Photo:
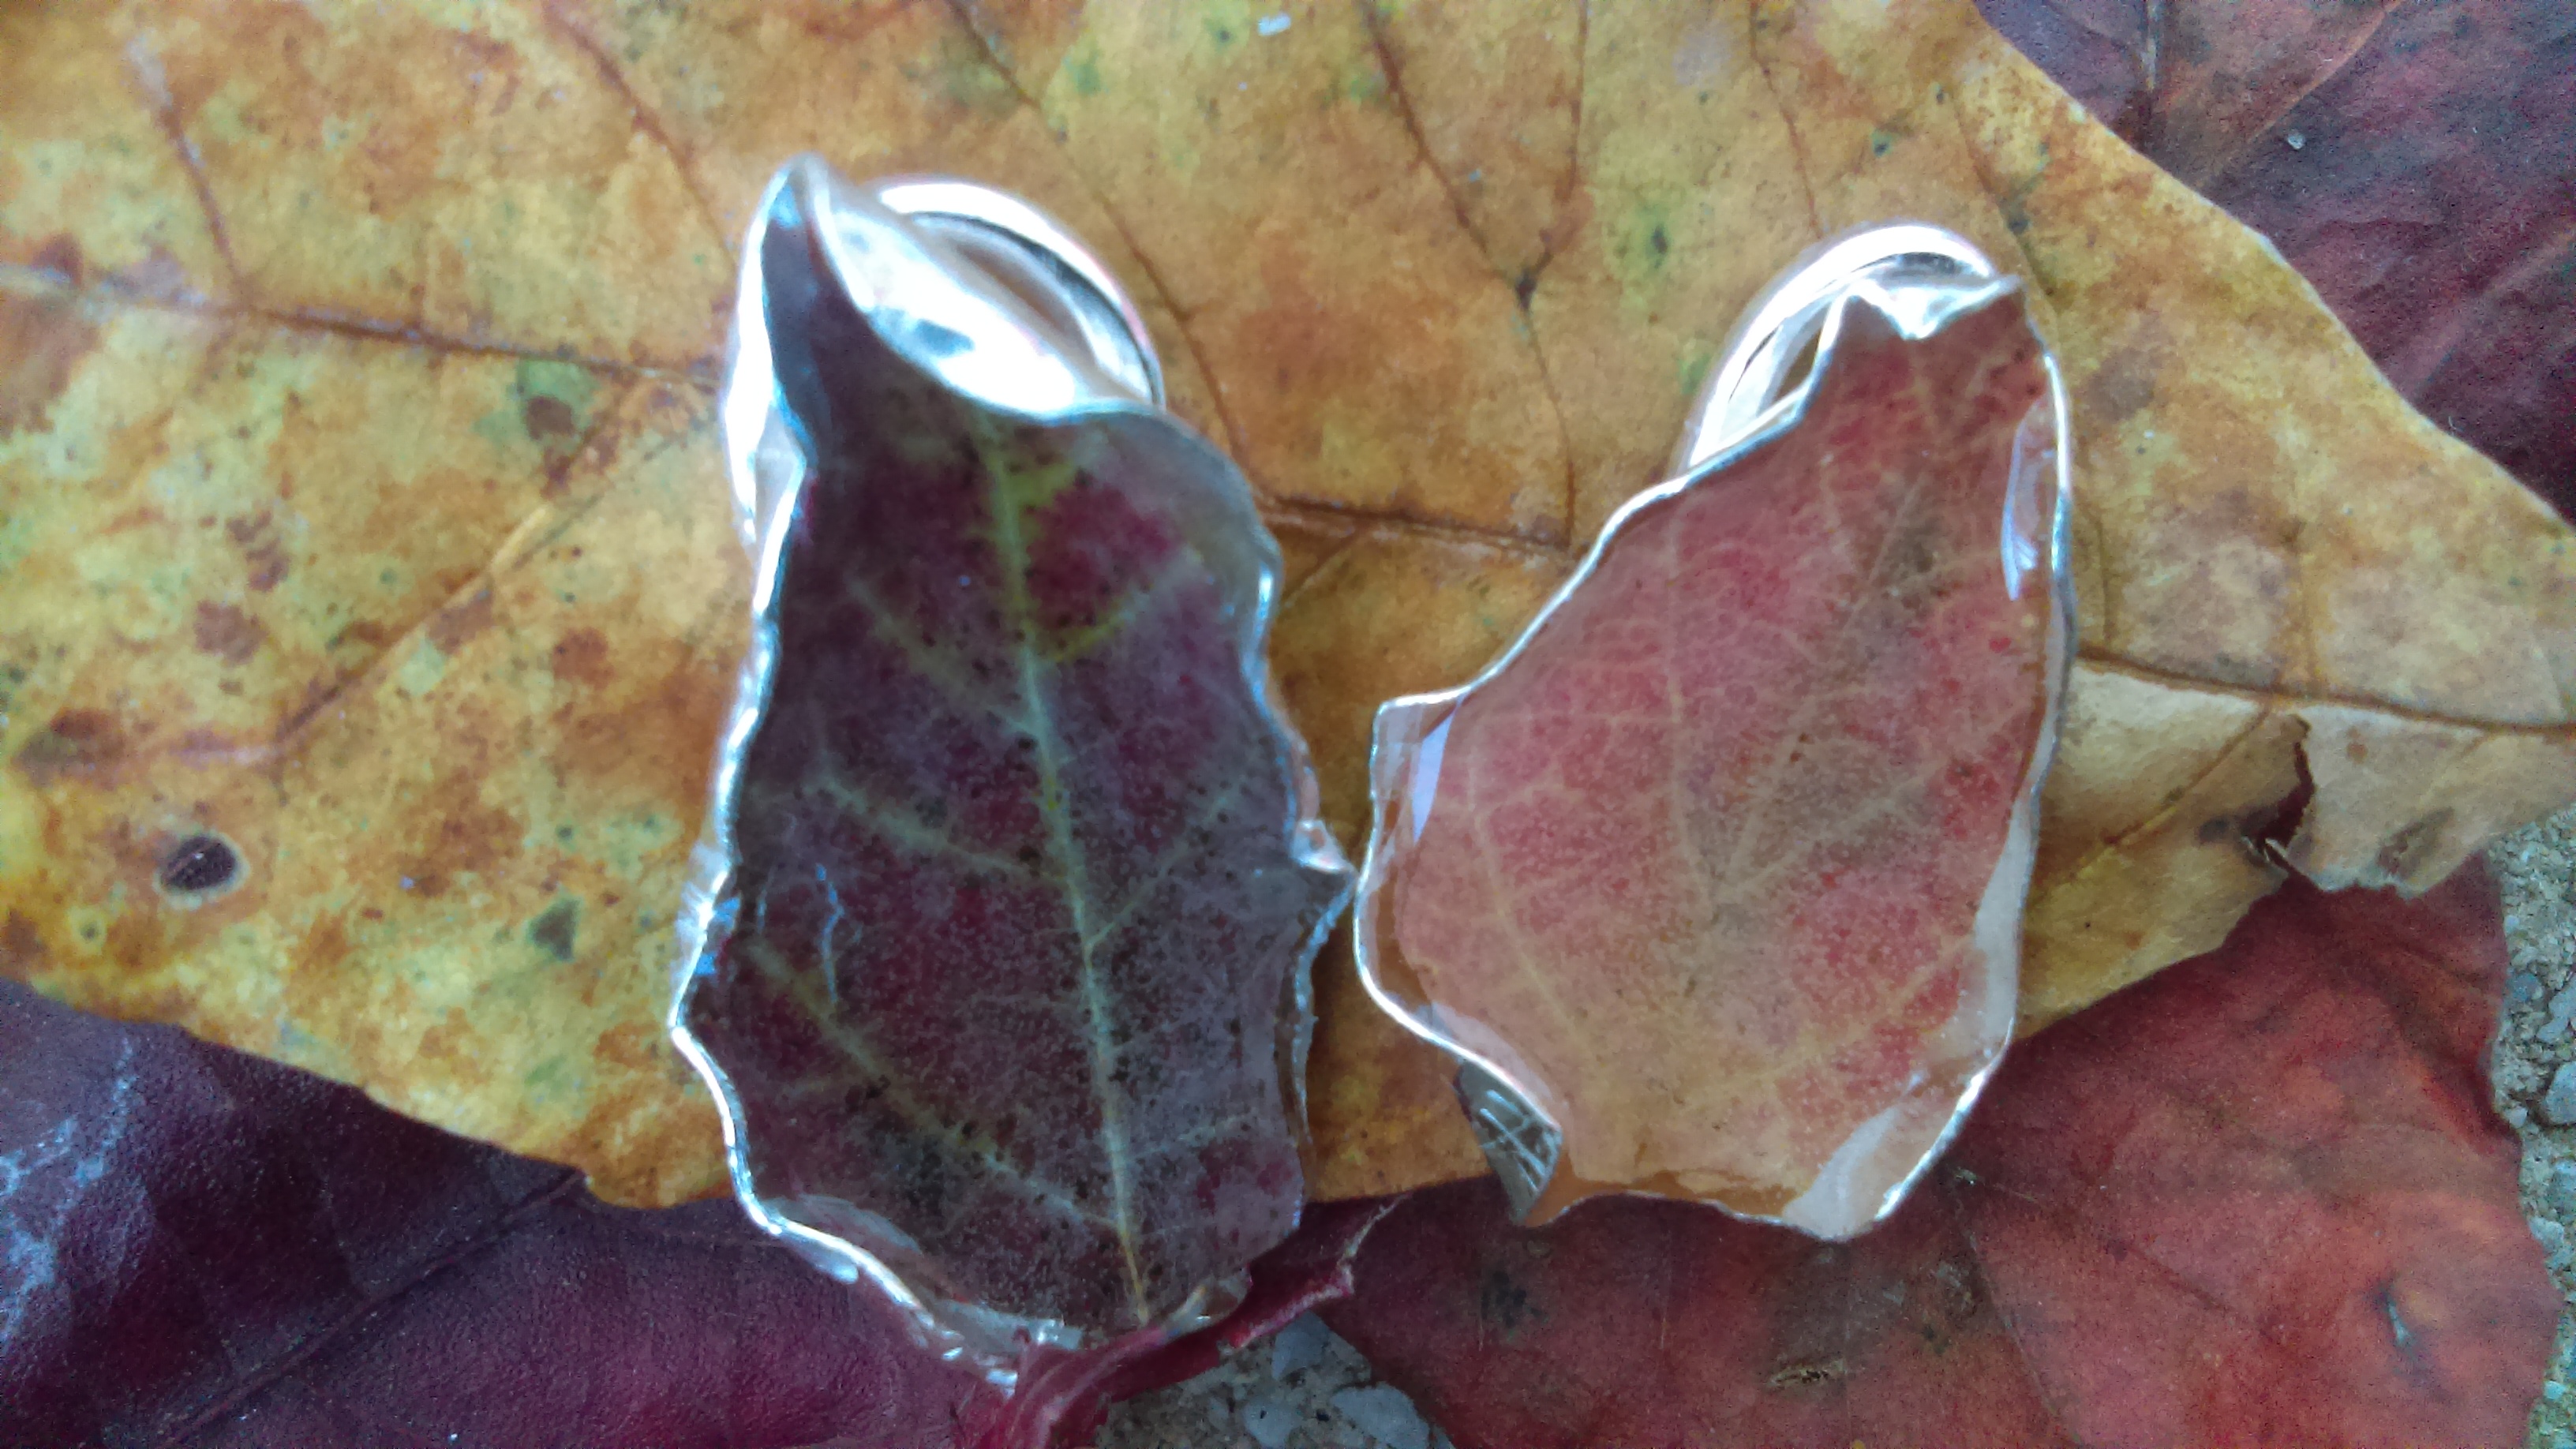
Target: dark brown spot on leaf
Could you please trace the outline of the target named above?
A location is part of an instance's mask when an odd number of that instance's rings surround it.
[[[2076,406],[2095,426],[2109,427],[2153,404],[2155,378],[2163,365],[2168,341],[2164,328],[2151,318],[2143,322],[2134,336],[2109,356],[2076,393]]]
[[[284,577],[289,567],[289,559],[283,548],[273,540],[268,540],[257,549],[245,553],[250,569],[246,582],[252,592],[263,593],[271,591]]]
[[[598,630],[585,627],[571,630],[553,646],[550,655],[551,670],[559,680],[597,686],[609,684],[613,677],[608,660],[608,646],[605,636]]]
[[[471,1048],[474,1036],[472,1023],[462,1008],[450,1008],[440,1023],[422,1034],[418,1049],[421,1056],[429,1059],[457,1063],[470,1069],[473,1063]]]
[[[77,303],[66,297],[0,294],[0,438],[40,420],[64,390],[79,363],[96,345],[96,330],[81,314]]]
[[[362,646],[368,649],[380,649],[390,644],[397,636],[395,631],[374,620],[361,619],[353,621],[342,629],[332,640],[333,648],[348,645]]]
[[[542,443],[558,439],[570,439],[577,434],[577,418],[570,406],[555,397],[539,394],[528,397],[522,407],[523,424],[531,437]]]
[[[431,898],[445,893],[457,873],[490,871],[511,855],[522,833],[521,823],[510,812],[484,803],[479,776],[461,772],[441,778],[417,818],[436,822],[399,866],[397,888],[406,893]]]
[[[1527,1289],[1506,1270],[1496,1267],[1486,1273],[1479,1286],[1479,1316],[1485,1322],[1493,1324],[1508,1335],[1535,1314]]]
[[[430,618],[423,627],[431,642],[443,653],[452,654],[491,625],[493,618],[493,595],[487,584],[463,601],[448,605]]]
[[[573,957],[580,902],[567,898],[557,902],[531,921],[528,930],[529,939],[557,962],[569,962]]]
[[[2441,839],[2455,812],[2449,807],[2442,807],[2410,823],[2395,834],[2384,844],[2375,861],[2379,871],[2392,881],[2407,881],[2419,870]]]
[[[0,923],[0,976],[22,981],[28,980],[49,963],[49,956],[43,939],[32,920],[13,908]]]
[[[94,777],[105,773],[122,761],[127,744],[114,718],[101,710],[73,709],[58,713],[48,726],[20,749],[15,762],[19,770],[39,788],[49,787],[67,775]]]
[[[201,601],[196,610],[195,645],[200,652],[215,655],[235,666],[247,662],[267,639],[267,627],[245,611],[233,606]]]
[[[289,554],[272,529],[272,514],[264,509],[249,518],[231,520],[226,525],[226,533],[242,552],[248,568],[247,585],[255,593],[268,593],[285,577],[290,565]]]
[[[82,282],[85,270],[85,259],[75,239],[68,234],[58,234],[41,245],[31,258],[36,269],[56,273],[67,285],[77,288]]]
[[[165,891],[182,895],[195,895],[220,890],[238,881],[241,866],[235,849],[220,836],[200,834],[184,838],[164,857],[158,877]]]

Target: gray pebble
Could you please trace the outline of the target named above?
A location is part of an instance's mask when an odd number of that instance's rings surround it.
[[[2507,985],[2507,1004],[2509,1008],[2519,1008],[2540,999],[2544,991],[2542,984],[2536,975],[2526,972],[2516,972],[2509,979]]]
[[[1347,1389],[1333,1395],[1332,1404],[1347,1421],[1390,1449],[1429,1449],[1431,1429],[1407,1396],[1392,1386],[1380,1384],[1362,1388]]]
[[[2539,1034],[2543,1040],[2555,1043],[2566,1041],[2569,1036],[2572,1018],[2576,1018],[2576,986],[2572,986],[2558,992],[2550,1001],[2548,1020],[2541,1026]]]
[[[1288,1404],[1277,1399],[1260,1399],[1246,1407],[1241,1417],[1247,1431],[1265,1449],[1283,1449],[1297,1423],[1296,1411]]]
[[[2576,1249],[2571,1249],[2568,1229],[2564,1225],[2546,1218],[2534,1218],[2529,1220],[2530,1227],[2544,1250],[2547,1265],[2553,1272],[2564,1273],[2572,1266],[2576,1266]]]
[[[2541,1103],[2540,1114],[2550,1125],[2562,1127],[2576,1126],[2576,1061],[2559,1066],[2552,1078]]]
[[[1271,1371],[1274,1378],[1285,1380],[1291,1375],[1320,1363],[1325,1355],[1328,1331],[1320,1318],[1308,1312],[1279,1331],[1273,1340]]]

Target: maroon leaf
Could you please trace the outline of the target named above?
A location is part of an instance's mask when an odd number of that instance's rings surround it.
[[[1515,1230],[1493,1185],[1475,1182],[1424,1193],[1393,1213],[1362,1253],[1358,1293],[1326,1317],[1467,1448],[1614,1444],[1919,1445],[2453,1445],[2518,1443],[2551,1341],[2558,1302],[2517,1204],[2515,1137],[2491,1114],[2481,1060],[2492,1031],[2505,954],[2493,887],[2474,866],[2420,901],[2292,885],[2254,910],[2220,951],[2170,970],[2044,1033],[2014,1054],[1932,1181],[1883,1229],[1837,1246],[1682,1205],[1622,1199],[1585,1205],[1549,1230]]]
[[[52,1448],[96,1444],[237,1446],[422,1445],[759,1449],[821,1442],[917,1449],[970,1442],[994,1416],[996,1395],[977,1377],[931,1356],[887,1303],[826,1279],[750,1228],[730,1202],[651,1212],[605,1208],[581,1190],[577,1175],[459,1139],[376,1108],[355,1091],[157,1028],[118,1025],[76,1014],[0,981],[0,1445]]]
[[[683,1018],[729,1082],[753,1191],[766,1211],[866,1250],[990,1358],[1012,1356],[988,1317],[940,1311],[937,1300],[1078,1330],[1093,1344],[1160,1329],[1200,1290],[1233,1276],[1295,1226],[1302,1186],[1289,1091],[1306,1027],[1305,966],[1347,883],[1307,842],[1302,752],[1264,703],[1260,646],[1277,558],[1238,474],[1166,416],[1128,405],[1033,421],[950,388],[890,338],[965,334],[909,316],[880,326],[825,237],[874,226],[860,254],[891,256],[922,242],[809,163],[797,163],[768,201],[751,285],[782,412],[802,454],[772,612],[776,655],[731,804],[733,875]]]
[[[2164,0],[1979,0],[1989,21],[2145,153],[2270,238],[2305,275],[2399,388],[2434,420],[2493,456],[2566,512],[2576,512],[2576,9],[2525,0]]]
[[[1042,1354],[1025,1365],[1015,1394],[987,1433],[982,1449],[1085,1443],[1113,1403],[1185,1381],[1218,1366],[1225,1357],[1275,1333],[1306,1312],[1347,1297],[1354,1288],[1354,1261],[1370,1233],[1404,1198],[1398,1195],[1309,1206],[1295,1233],[1252,1265],[1249,1290],[1236,1309],[1217,1324],[1166,1342],[1138,1334],[1130,1345],[1084,1354]]]

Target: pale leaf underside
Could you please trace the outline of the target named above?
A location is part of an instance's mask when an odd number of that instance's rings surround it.
[[[2037,575],[2008,590],[1998,550],[2017,431],[2044,391],[2034,336],[2009,298],[1910,344],[1860,306],[1803,417],[1791,431],[1625,520],[1595,567],[1503,669],[1455,702],[1395,708],[1380,741],[1407,750],[1436,724],[1445,734],[1380,779],[1405,798],[1379,843],[1393,865],[1372,927],[1391,974],[1435,1023],[1462,1023],[1500,1049],[1564,1132],[1564,1166],[1540,1213],[1594,1190],[1631,1187],[1704,1198],[1840,1236],[1865,1227],[1936,1142],[2009,1035],[2017,940],[1979,927],[1989,890],[2004,890],[2011,924],[2030,869],[2029,825],[2015,820],[2046,725],[2049,591]]]

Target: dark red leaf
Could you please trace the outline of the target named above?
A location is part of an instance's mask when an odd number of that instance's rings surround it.
[[[2427,416],[2490,454],[2566,512],[2576,512],[2576,9],[2526,0],[2223,0],[1979,0],[1989,21],[2145,153],[2270,238],[2306,276],[2394,382]]]
[[[1251,1266],[1249,1291],[1234,1311],[1214,1325],[1163,1343],[1139,1334],[1130,1348],[1081,1354],[1040,1354],[1024,1365],[1018,1389],[978,1449],[1030,1449],[1034,1446],[1083,1443],[1097,1429],[1109,1405],[1184,1381],[1215,1368],[1225,1357],[1275,1333],[1304,1313],[1347,1297],[1354,1287],[1354,1261],[1370,1233],[1404,1198],[1397,1196],[1309,1205],[1296,1232]]]
[[[825,1441],[905,1449],[967,1443],[992,1419],[996,1395],[976,1376],[933,1359],[880,1297],[832,1282],[751,1229],[731,1202],[652,1212],[605,1208],[581,1189],[577,1175],[465,1141],[385,1112],[353,1090],[157,1028],[111,1024],[47,1003],[13,982],[0,985],[0,1445],[425,1446],[760,1449]]]
[[[798,163],[754,236],[776,393],[805,456],[773,609],[777,659],[733,797],[731,899],[685,1005],[685,1020],[730,1081],[754,1190],[769,1211],[863,1248],[924,1298],[1074,1327],[1093,1345],[1159,1327],[1200,1289],[1233,1276],[1295,1226],[1303,1187],[1286,1084],[1305,1025],[1305,967],[1347,881],[1300,846],[1302,754],[1265,704],[1259,651],[1275,554],[1240,477],[1206,444],[1141,406],[1027,420],[945,385],[882,337],[818,239],[867,203],[840,199],[816,163]],[[1008,1346],[963,1313],[977,1352],[1008,1358]],[[871,246],[919,245],[894,228]]]
[[[2250,914],[2220,951],[2167,971],[2022,1045],[1926,1188],[1877,1233],[1836,1246],[1682,1205],[1628,1199],[1590,1203],[1547,1230],[1515,1230],[1492,1184],[1467,1183],[1421,1194],[1391,1215],[1362,1254],[1357,1295],[1325,1316],[1467,1448],[1707,1443],[1783,1445],[2454,1445],[2519,1443],[2555,1327],[2557,1299],[2518,1207],[2515,1138],[2489,1111],[2483,1067],[2505,960],[2494,887],[2474,866],[2420,901],[2292,885]]]

